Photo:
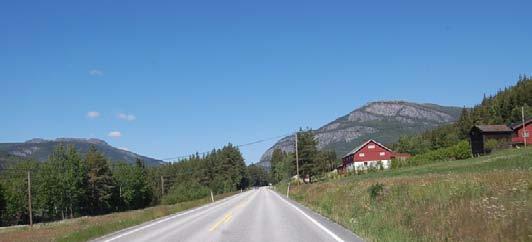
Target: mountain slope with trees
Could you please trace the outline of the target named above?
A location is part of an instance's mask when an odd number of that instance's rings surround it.
[[[151,166],[163,164],[163,161],[140,155],[130,151],[113,147],[102,140],[96,139],[70,138],[60,138],[53,140],[40,139],[36,138],[22,143],[0,143],[0,167],[4,164],[17,161],[22,159],[31,159],[42,162],[47,160],[49,156],[53,153],[55,147],[59,145],[72,146],[83,155],[87,154],[90,148],[91,147],[95,147],[107,158],[113,161],[120,161],[135,165],[136,160],[140,159],[144,161],[146,165]]]
[[[471,127],[478,124],[501,124],[512,125],[521,122],[521,109],[524,110],[525,119],[532,118],[532,78],[527,76],[520,76],[515,85],[502,89],[493,95],[483,97],[481,102],[472,108],[463,108],[459,118],[456,123],[442,126],[422,133],[423,134],[402,136],[393,147],[400,152],[405,152],[416,155],[439,149],[450,147],[456,145],[461,141],[468,140]]]
[[[335,151],[337,156],[341,156],[364,141],[371,138],[385,144],[390,144],[394,143],[402,136],[410,134],[416,134],[446,124],[454,122],[459,118],[461,108],[457,107],[442,106],[434,104],[420,104],[402,101],[380,101],[369,103],[336,120],[325,125],[316,130],[312,131],[318,141],[317,148],[320,150],[331,150]],[[261,165],[266,166],[270,166],[269,162],[275,149],[280,149],[285,152],[294,152],[294,136],[288,136],[280,140],[264,153],[261,158]]]

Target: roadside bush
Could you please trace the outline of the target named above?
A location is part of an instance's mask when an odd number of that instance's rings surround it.
[[[368,189],[369,197],[370,195],[371,200],[375,200],[383,193],[384,189],[384,185],[380,183],[378,183],[371,185]]]
[[[421,165],[440,161],[453,160],[457,160],[466,159],[471,157],[470,146],[468,141],[464,140],[458,143],[458,144],[445,148],[434,150],[415,156],[404,161],[400,161],[396,160],[392,161],[392,168],[396,168]]]
[[[181,202],[190,201],[206,197],[210,195],[210,190],[206,187],[201,185],[196,182],[192,181],[186,181],[188,182],[179,183],[173,186],[168,193],[162,199],[162,204],[175,204]]]
[[[497,140],[493,139],[488,139],[485,143],[485,150],[488,152],[490,152],[494,150],[499,147],[499,142]]]

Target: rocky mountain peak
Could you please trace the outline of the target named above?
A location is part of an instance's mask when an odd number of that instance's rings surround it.
[[[325,125],[314,131],[316,139],[318,140],[318,148],[335,150],[338,156],[341,156],[362,142],[368,139],[377,139],[380,143],[390,144],[396,142],[400,136],[417,133],[444,124],[453,122],[458,119],[461,109],[457,107],[449,107],[432,104],[421,104],[404,101],[377,101],[370,102],[335,120]],[[293,137],[285,137],[265,152],[261,158],[261,163],[265,165],[269,165],[269,160],[274,149],[279,148],[288,152],[293,152]]]

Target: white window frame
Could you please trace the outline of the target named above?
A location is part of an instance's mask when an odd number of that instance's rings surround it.
[[[385,152],[380,152],[379,155],[381,156],[385,156]]]
[[[374,144],[370,144],[369,146],[368,144],[368,149],[374,149],[375,147],[375,145]]]
[[[365,157],[365,153],[359,153],[359,157]]]

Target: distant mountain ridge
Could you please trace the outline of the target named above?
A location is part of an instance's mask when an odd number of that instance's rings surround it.
[[[330,149],[335,151],[338,156],[342,156],[350,150],[362,142],[368,139],[375,139],[384,144],[390,144],[396,142],[400,136],[419,133],[425,130],[457,121],[462,108],[449,106],[442,106],[434,104],[421,104],[403,101],[377,101],[368,103],[361,107],[325,125],[314,131],[317,140],[319,149]],[[288,136],[281,139],[263,154],[258,164],[264,166],[269,166],[269,162],[274,149],[279,148],[284,151],[289,152],[294,152],[294,136]]]
[[[34,138],[22,143],[0,143],[0,164],[4,164],[18,158],[24,158],[33,159],[42,162],[48,159],[49,156],[57,145],[63,144],[67,146],[72,144],[83,156],[87,152],[90,146],[95,146],[97,150],[103,153],[105,157],[114,162],[122,161],[131,164],[135,162],[137,158],[143,160],[147,166],[153,166],[165,163],[163,161],[156,159],[140,155],[130,151],[114,147],[102,140],[91,138],[58,138],[53,140],[49,140],[38,138]]]

